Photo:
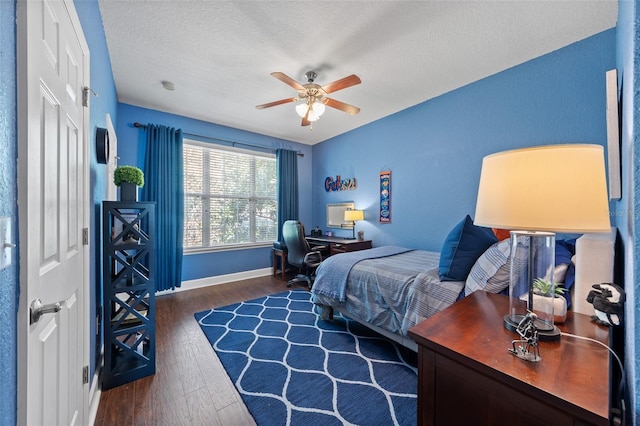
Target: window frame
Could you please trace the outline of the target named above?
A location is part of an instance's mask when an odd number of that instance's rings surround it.
[[[205,150],[216,151],[225,151],[230,153],[241,154],[257,157],[269,158],[274,160],[274,171],[276,171],[276,187],[273,200],[276,202],[275,230],[277,234],[277,226],[278,222],[277,213],[277,170],[276,157],[275,153],[268,148],[263,148],[271,152],[266,152],[206,142],[193,139],[183,138],[183,144],[201,148]],[[184,255],[212,252],[218,252],[270,247],[278,236],[274,236],[273,240],[238,243],[192,247],[187,247],[183,236],[183,251]],[[215,196],[211,194],[187,192],[185,187],[184,197],[186,203],[187,197],[192,196],[204,197],[206,200],[203,205],[203,213],[205,212],[205,205],[208,211],[209,206],[208,202]],[[202,213],[202,232],[209,234],[210,226],[210,215]],[[209,188],[210,178],[210,173],[203,173],[203,189]],[[253,209],[252,216],[250,220],[251,235],[255,235],[255,209]],[[249,201],[254,203],[261,199],[265,199],[265,197],[257,197],[254,195],[249,197]],[[183,228],[186,229],[185,225],[187,220],[186,205],[185,206],[185,217],[183,223]],[[255,173],[250,180],[255,185]],[[203,170],[208,170],[208,164],[203,167]],[[185,184],[186,182],[186,169],[185,171]],[[183,165],[185,159],[183,154]],[[203,234],[203,245],[205,239]]]

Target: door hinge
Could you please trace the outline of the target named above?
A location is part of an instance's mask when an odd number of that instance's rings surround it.
[[[88,366],[84,366],[82,372],[82,383],[84,384],[88,384],[89,382],[89,368]]]
[[[87,86],[84,86],[82,90],[83,96],[82,101],[82,105],[85,107],[89,107],[89,92],[91,92],[94,96],[98,97],[98,94],[93,90]]]
[[[88,228],[83,228],[82,233],[82,237],[83,241],[82,244],[84,245],[88,245],[89,243],[89,233]]]

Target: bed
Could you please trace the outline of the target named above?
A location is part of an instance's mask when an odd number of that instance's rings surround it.
[[[312,299],[323,311],[324,318],[328,317],[333,309],[372,328],[376,331],[412,349],[417,350],[415,342],[407,336],[407,329],[454,303],[462,293],[465,285],[465,281],[440,281],[438,267],[441,253],[387,246],[362,251],[335,255],[326,259],[317,270],[316,277],[312,290]],[[336,275],[344,274],[344,268],[349,268],[343,279]]]
[[[377,247],[372,249],[334,255],[324,260],[316,272],[316,278],[312,288],[312,300],[320,307],[321,315],[326,319],[336,310],[409,348],[417,350],[415,342],[407,336],[407,330],[416,324],[451,305],[457,300],[479,290],[499,293],[507,291],[510,272],[510,239],[500,239],[491,229],[475,227],[469,216],[454,227],[447,237],[440,252],[427,251],[391,246]],[[595,274],[591,272],[580,274],[580,268],[575,267],[576,244],[574,240],[556,240],[556,282],[562,282],[567,289],[571,289],[574,282],[582,281],[581,287],[590,288],[592,283],[611,281],[612,269],[607,262],[599,262],[604,266],[604,273]],[[613,259],[613,243],[608,243],[605,250],[599,245],[593,243],[589,249],[583,249],[583,256],[590,252],[599,259]],[[566,292],[570,305],[572,293]],[[586,235],[578,240],[586,240]]]

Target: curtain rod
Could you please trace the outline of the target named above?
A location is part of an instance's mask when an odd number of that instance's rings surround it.
[[[191,133],[183,131],[183,135],[199,138],[212,141],[218,141],[231,144],[233,146],[239,145],[249,147],[256,148],[272,152],[276,152],[276,150],[272,148],[242,142],[238,142],[224,139]],[[137,128],[145,128],[148,126],[134,121],[133,126]],[[297,156],[304,157],[304,153],[300,152],[297,152]]]

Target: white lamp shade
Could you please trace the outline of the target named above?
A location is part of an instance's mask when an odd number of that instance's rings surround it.
[[[603,149],[601,145],[569,144],[534,147],[501,152],[484,157],[479,185],[474,224],[482,226],[512,230],[546,231],[576,233],[597,232],[611,232]]]
[[[305,103],[298,103],[295,108],[297,113],[300,117],[304,117],[306,114],[308,109],[308,105]]]
[[[344,219],[346,221],[357,221],[364,220],[364,214],[363,210],[345,210]]]

